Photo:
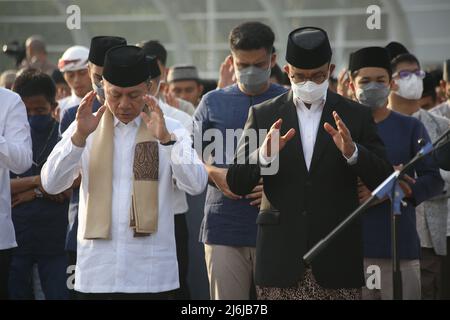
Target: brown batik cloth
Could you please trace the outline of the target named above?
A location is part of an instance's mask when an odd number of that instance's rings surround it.
[[[307,268],[303,280],[299,282],[297,287],[280,288],[270,287],[257,287],[257,295],[259,300],[361,300],[361,289],[357,288],[329,289],[321,287],[316,281],[310,268]]]
[[[130,227],[133,228],[135,237],[147,236],[157,231],[158,217],[158,177],[159,163],[158,142],[154,141],[137,142],[135,149],[135,153],[133,167],[133,188],[130,212]]]

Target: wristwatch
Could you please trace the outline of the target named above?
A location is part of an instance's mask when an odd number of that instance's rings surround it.
[[[39,188],[35,188],[34,190],[36,198],[41,198],[43,197],[43,193],[41,192]]]
[[[160,142],[161,145],[165,146],[169,146],[175,144],[177,140],[177,136],[176,138],[175,134],[171,133],[170,136],[170,141],[169,141],[166,143],[162,143]]]

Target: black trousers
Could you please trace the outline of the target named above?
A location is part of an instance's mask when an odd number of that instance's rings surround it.
[[[77,253],[76,251],[67,251],[67,256],[68,266],[74,266],[76,265]],[[70,300],[75,300],[77,299],[76,294],[77,296],[77,292],[73,289],[69,289],[69,294]],[[74,270],[73,273],[68,273],[67,275],[68,277],[68,281],[72,282],[71,278],[70,280],[69,278],[74,276]]]
[[[38,254],[12,254],[9,275],[9,298],[12,300],[30,300],[35,298],[33,280],[34,276],[33,269],[33,265],[37,266],[40,283],[41,288],[46,300],[68,300],[69,294],[67,283],[67,259],[64,253],[50,255]]]
[[[175,299],[180,300],[190,300],[191,297],[187,281],[187,275],[189,262],[188,243],[189,238],[187,225],[185,213],[181,214],[176,214],[174,219],[175,229],[176,246],[179,274],[180,288],[175,291]]]
[[[420,266],[421,272],[421,290],[422,300],[440,300],[442,296],[442,275],[443,257],[435,254],[434,248],[426,248],[422,247],[421,250]]]
[[[7,300],[8,298],[8,288],[9,274],[11,258],[12,249],[7,249],[5,250],[0,250],[0,300]]]
[[[447,254],[445,258],[444,259],[442,270],[442,296],[441,298],[446,300],[450,300],[450,237],[447,237]]]

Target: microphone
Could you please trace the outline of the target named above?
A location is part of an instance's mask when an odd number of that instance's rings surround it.
[[[425,146],[426,144],[426,143],[425,139],[422,138],[418,140],[418,144],[421,148]]]
[[[425,156],[426,155],[433,151],[434,146],[435,145],[430,142],[428,144],[427,141],[423,138],[422,138],[418,140],[418,145],[420,146],[420,150],[418,154],[416,155],[419,157]]]

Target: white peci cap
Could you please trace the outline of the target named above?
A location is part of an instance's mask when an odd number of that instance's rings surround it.
[[[82,69],[86,69],[88,64],[89,48],[82,46],[72,46],[66,50],[58,62],[58,67],[61,72],[81,70]]]

